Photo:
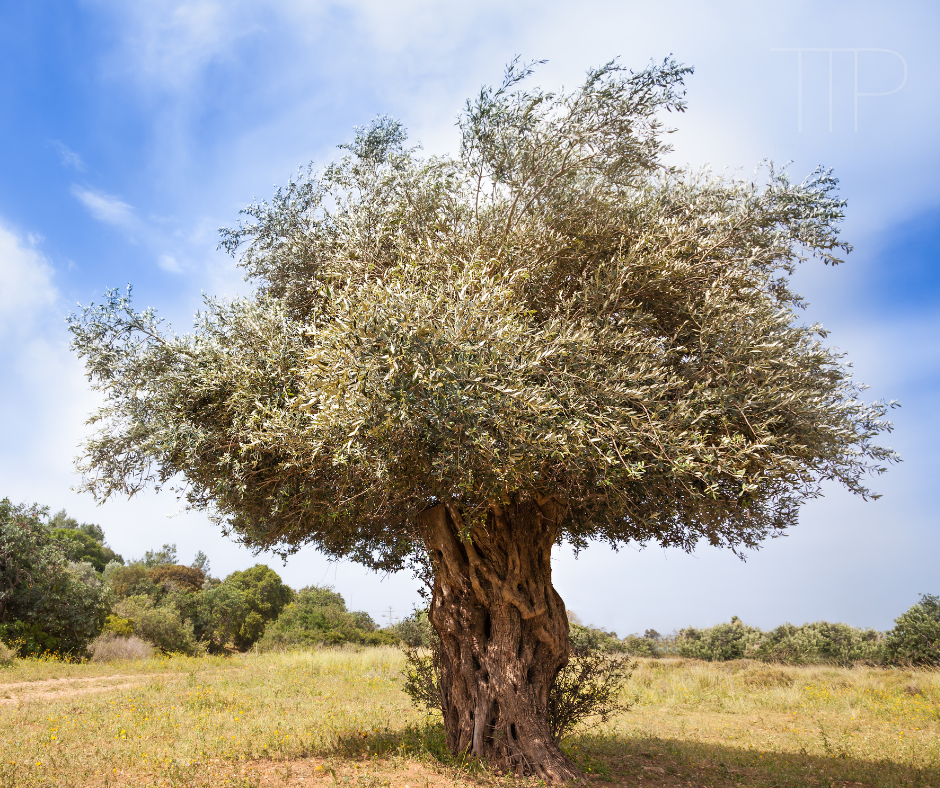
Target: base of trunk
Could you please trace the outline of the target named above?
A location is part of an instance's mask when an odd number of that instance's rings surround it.
[[[422,513],[418,524],[433,565],[434,581],[429,617],[441,639],[441,702],[448,747],[452,752],[485,759],[495,769],[538,777],[549,783],[568,782],[581,774],[552,738],[548,720],[549,693],[556,675],[568,662],[568,622],[563,602],[551,584],[550,557],[558,529],[559,509],[553,502],[526,500],[511,505],[491,507],[485,527],[475,528],[468,539],[461,540],[464,525],[457,507],[442,504]]]

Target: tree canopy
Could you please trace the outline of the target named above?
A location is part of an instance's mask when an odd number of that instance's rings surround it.
[[[208,298],[191,334],[176,335],[149,309],[138,313],[119,291],[70,318],[75,350],[86,360],[89,379],[108,399],[91,420],[99,429],[84,447],[84,486],[101,498],[179,479],[190,506],[207,509],[250,546],[290,551],[310,541],[326,552],[392,570],[415,550],[414,517],[434,502],[456,502],[467,530],[480,523],[490,505],[517,494],[554,499],[565,509],[561,537],[581,548],[589,539],[692,547],[702,538],[715,545],[750,547],[795,523],[799,506],[830,479],[867,498],[866,476],[895,458],[874,439],[888,428],[885,403],[865,404],[840,354],[824,346],[825,329],[799,322],[800,300],[787,278],[809,256],[834,265],[850,247],[837,234],[844,207],[831,172],[820,169],[799,183],[768,163],[751,180],[667,167],[661,111],[684,111],[682,81],[690,70],[669,60],[634,74],[615,62],[590,71],[578,90],[553,93],[521,86],[532,69],[514,61],[499,88],[484,88],[459,117],[460,154],[422,159],[398,122],[382,117],[358,131],[338,163],[299,175],[267,201],[250,205],[238,227],[223,231],[222,247],[235,254],[257,288],[254,296],[227,301]]]

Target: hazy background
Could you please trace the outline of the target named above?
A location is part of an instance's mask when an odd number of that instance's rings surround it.
[[[800,526],[743,561],[707,547],[689,556],[676,551],[592,548],[578,558],[559,550],[554,579],[567,604],[590,623],[626,632],[712,624],[734,615],[762,627],[824,619],[884,629],[923,592],[940,593],[940,532],[934,499],[940,374],[938,119],[940,9],[933,3],[742,3],[532,2],[214,2],[16,2],[0,0],[0,497],[47,504],[103,526],[112,547],[127,558],[174,541],[185,564],[201,548],[219,577],[262,560],[294,586],[333,583],[353,608],[400,618],[419,600],[409,576],[379,577],[348,563],[332,564],[308,548],[283,565],[273,556],[258,557],[220,536],[202,515],[183,512],[170,494],[111,501],[97,509],[89,497],[73,493],[72,461],[94,402],[79,365],[69,352],[64,316],[78,304],[100,299],[105,288],[134,283],[136,307],[153,306],[179,330],[186,330],[204,292],[220,296],[248,292],[233,261],[216,250],[219,226],[230,225],[253,198],[265,199],[301,165],[328,163],[355,127],[385,113],[398,117],[428,152],[456,151],[455,115],[482,84],[498,82],[510,58],[549,59],[533,80],[547,88],[577,85],[587,68],[617,57],[635,69],[671,54],[697,69],[688,82],[689,112],[675,119],[674,162],[750,171],[763,157],[786,163],[799,178],[821,163],[835,168],[850,207],[844,233],[857,250],[836,270],[811,263],[798,274],[799,288],[811,303],[806,317],[832,329],[831,343],[846,351],[873,399],[899,399],[895,433],[887,439],[905,460],[874,484],[885,497],[867,505],[836,489],[805,508]]]

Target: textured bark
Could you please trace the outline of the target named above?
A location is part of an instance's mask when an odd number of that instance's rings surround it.
[[[434,579],[429,618],[442,640],[440,683],[447,743],[452,752],[483,758],[496,768],[542,778],[551,784],[578,778],[578,770],[553,741],[548,722],[549,693],[556,674],[568,661],[568,623],[563,601],[551,584],[550,554],[558,532],[559,508],[552,501],[527,500],[509,505],[491,507],[485,527],[474,529],[470,539],[462,540],[463,523],[457,508],[442,504],[422,513],[418,526],[434,567]]]

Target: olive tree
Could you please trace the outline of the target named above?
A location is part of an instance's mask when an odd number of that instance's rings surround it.
[[[176,335],[150,310],[134,311],[128,293],[114,292],[70,318],[75,348],[106,402],[90,421],[98,427],[84,447],[84,487],[101,498],[169,484],[250,547],[291,552],[305,544],[383,571],[424,564],[432,587],[430,619],[441,638],[444,724],[449,748],[552,781],[568,779],[578,771],[553,742],[546,715],[550,687],[569,657],[568,624],[563,601],[552,586],[550,558],[554,545],[653,543],[691,550],[700,541],[741,551],[795,524],[800,506],[832,480],[867,498],[867,474],[882,471],[895,455],[874,441],[887,428],[885,403],[864,404],[841,356],[825,346],[823,328],[799,322],[800,298],[787,283],[797,264],[811,256],[834,265],[849,248],[837,235],[844,208],[831,173],[820,169],[798,184],[769,164],[751,180],[666,167],[663,112],[685,110],[683,80],[690,70],[669,60],[634,74],[614,62],[590,71],[580,88],[556,93],[524,87],[532,69],[514,61],[500,86],[482,89],[459,116],[460,154],[422,159],[397,122],[383,117],[357,132],[338,164],[301,173],[267,201],[250,205],[221,241],[258,287],[252,296],[225,301],[207,298],[191,333]]]

